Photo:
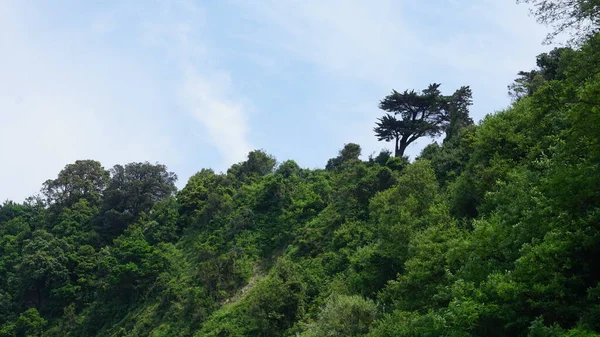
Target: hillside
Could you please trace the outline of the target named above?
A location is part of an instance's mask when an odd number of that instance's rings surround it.
[[[467,118],[445,130],[446,137],[426,147],[414,162],[385,150],[362,161],[358,144],[348,144],[322,169],[303,169],[291,160],[279,163],[262,150],[250,152],[246,160],[221,173],[202,168],[179,192],[175,187],[176,175],[160,164],[132,163],[107,170],[98,161],[82,160],[69,165],[42,186],[41,195],[20,203],[5,201],[0,208],[0,336],[483,336],[600,336],[600,62],[600,35],[594,35],[576,48],[558,48],[538,58],[538,69],[523,73],[510,88],[516,100],[509,109],[489,115],[476,125]]]

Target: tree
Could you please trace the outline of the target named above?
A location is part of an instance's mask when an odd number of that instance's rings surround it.
[[[539,70],[534,70],[528,71],[519,71],[516,78],[513,83],[508,86],[509,96],[514,100],[512,101],[517,101],[525,97],[531,96],[543,82],[543,77],[539,74]]]
[[[380,102],[379,108],[388,113],[379,119],[374,130],[379,141],[395,141],[394,157],[402,157],[407,147],[416,140],[424,136],[434,137],[445,131],[450,131],[454,132],[455,126],[459,120],[468,121],[468,107],[471,103],[471,91],[469,87],[462,87],[450,96],[443,96],[439,90],[440,84],[434,83],[420,93],[413,90],[400,93],[394,90]],[[398,114],[401,118],[397,118]]]
[[[546,83],[549,81],[562,79],[564,76],[564,65],[570,63],[564,60],[568,52],[573,50],[565,47],[560,48],[556,48],[549,52],[538,55],[536,60],[537,68],[530,71],[522,71],[518,72],[518,76],[513,83],[508,86],[510,96],[516,101],[530,96]]]
[[[586,38],[600,31],[600,1],[596,0],[517,0],[517,3],[523,3],[532,4],[531,14],[535,16],[538,22],[552,27],[554,31],[548,34],[545,40],[547,44],[551,43],[556,36],[566,31],[570,32],[571,36],[571,42],[580,43]]]
[[[352,296],[334,294],[328,298],[326,303],[319,315],[318,319],[310,324],[308,328],[301,336],[307,337],[338,336],[364,336],[369,330],[370,325],[373,323],[377,316],[377,307],[374,302],[356,295]]]
[[[22,205],[8,200],[0,204],[0,225],[10,220],[26,214],[30,210],[28,206],[24,204]]]
[[[345,144],[343,149],[339,151],[339,155],[336,157],[328,160],[326,167],[327,170],[330,170],[338,168],[345,162],[352,160],[358,160],[361,153],[361,149],[360,145],[353,143]]]
[[[272,173],[276,165],[276,159],[262,150],[255,150],[248,153],[248,156],[246,161],[235,164],[226,172],[241,182],[247,182],[262,176]]]
[[[469,114],[469,108],[472,104],[472,92],[469,86],[464,86],[459,89],[451,96],[447,98],[448,118],[447,123],[443,129],[446,135],[444,142],[450,141],[451,140],[460,134],[462,129],[472,126],[474,124],[472,119]]]
[[[109,184],[104,194],[104,199],[98,220],[99,232],[108,240],[122,233],[126,227],[136,221],[142,213],[149,214],[153,206],[157,202],[173,195],[176,191],[175,182],[178,178],[173,172],[169,172],[166,166],[161,164],[152,164],[146,162],[142,163],[131,163],[124,166],[116,165],[111,170],[112,176]]]
[[[189,223],[205,225],[217,214],[231,207],[234,190],[232,186],[233,182],[229,180],[227,175],[223,174],[215,174],[212,169],[203,169],[190,177],[186,185],[177,195],[177,200],[180,208],[179,213],[181,217],[190,219]]]
[[[31,239],[25,240],[21,254],[22,258],[16,268],[24,286],[24,302],[29,306],[37,306],[44,307],[45,301],[48,297],[51,289],[55,289],[63,285],[68,276],[67,264],[68,260],[65,254],[68,250],[68,244],[62,240],[43,230],[37,230],[33,234]]]
[[[166,258],[161,250],[155,246],[150,245],[144,237],[142,229],[139,226],[135,225],[128,228],[124,234],[114,240],[113,245],[109,248],[105,248],[101,253],[102,257],[100,263],[101,274],[105,276],[103,288],[105,296],[109,297],[118,298],[123,301],[127,301],[133,296],[142,292],[146,289],[153,283],[160,272],[168,270]]]
[[[175,242],[179,237],[181,230],[181,228],[177,226],[177,221],[179,217],[177,200],[173,197],[170,197],[157,202],[151,210],[150,221],[144,224],[143,229],[145,237],[150,243],[155,244],[162,242]]]
[[[47,325],[47,321],[39,315],[39,313],[36,308],[31,308],[20,314],[18,318],[11,324],[7,324],[1,327],[0,328],[0,336],[30,337],[42,336],[44,327]]]
[[[109,180],[109,172],[103,168],[100,162],[92,160],[77,160],[75,163],[66,165],[64,169],[59,173],[57,178],[53,180],[48,180],[43,184],[42,192],[46,198],[47,203],[51,205],[55,204],[64,207],[68,207],[79,201],[79,199],[85,199],[92,205],[97,205],[100,201],[103,192]]]

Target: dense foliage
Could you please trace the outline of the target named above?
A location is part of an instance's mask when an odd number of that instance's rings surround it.
[[[374,130],[379,141],[394,141],[394,157],[403,157],[406,149],[409,145],[418,139],[425,136],[434,137],[445,131],[447,137],[451,138],[458,128],[473,123],[468,114],[468,108],[472,103],[472,93],[469,87],[463,86],[450,96],[444,96],[439,89],[440,84],[434,83],[420,93],[413,90],[400,93],[394,90],[380,102],[379,107],[387,113],[377,120]]]
[[[322,169],[301,169],[293,160],[280,163],[262,151],[252,151],[246,160],[219,174],[206,168],[195,174],[179,192],[174,187],[176,176],[160,164],[134,163],[106,170],[97,161],[83,160],[66,166],[55,178],[44,183],[41,197],[32,197],[22,204],[6,201],[0,207],[0,336],[425,336],[600,336],[600,63],[600,36],[595,35],[576,50],[564,48],[539,57],[536,84],[525,86],[511,108],[488,116],[476,126],[468,119],[468,99],[460,107],[460,117],[447,129],[444,141],[427,146],[414,163],[385,151],[362,161],[358,144],[348,144]]]

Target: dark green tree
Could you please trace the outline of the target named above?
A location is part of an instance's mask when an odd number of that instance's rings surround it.
[[[39,315],[39,312],[35,308],[31,308],[20,314],[14,323],[4,326],[0,328],[0,336],[30,337],[35,337],[42,336],[44,327],[47,325],[47,321]]]
[[[23,300],[26,305],[44,308],[52,289],[62,286],[67,279],[68,274],[67,265],[68,260],[65,254],[68,249],[67,243],[60,239],[55,238],[53,235],[43,230],[37,230],[33,234],[31,239],[25,240],[21,255],[21,260],[16,269],[23,283],[24,289]]]
[[[387,112],[383,117],[379,118],[374,129],[376,135],[379,141],[395,141],[394,152],[395,157],[402,157],[407,147],[419,138],[426,136],[434,137],[448,130],[454,131],[456,125],[468,121],[468,107],[471,103],[471,90],[467,87],[463,87],[455,92],[453,96],[443,96],[439,89],[440,84],[434,83],[420,93],[413,90],[400,93],[394,90],[380,102],[379,108]],[[453,120],[452,128],[448,128]]]
[[[539,74],[539,70],[534,70],[528,71],[519,71],[517,74],[518,77],[508,87],[508,92],[513,101],[517,101],[525,97],[531,96],[536,89],[543,83],[543,77]]]
[[[256,178],[272,173],[276,165],[276,160],[272,156],[261,150],[255,150],[248,153],[248,156],[246,161],[232,165],[232,166],[227,172],[229,175],[233,176],[238,180],[242,182],[246,182]]]
[[[447,123],[442,127],[445,134],[444,142],[450,141],[461,134],[462,129],[472,126],[474,124],[472,119],[469,114],[469,108],[472,104],[472,91],[469,86],[464,86],[455,91],[453,95],[446,98],[446,103],[448,111],[447,116]]]
[[[352,143],[344,144],[344,148],[339,151],[339,155],[337,157],[329,159],[326,166],[326,170],[330,170],[338,168],[345,162],[352,160],[358,160],[361,153],[361,149],[360,145]]]
[[[131,163],[124,166],[116,165],[111,170],[111,179],[105,193],[99,216],[97,220],[98,230],[105,240],[109,240],[120,234],[131,224],[137,220],[142,213],[149,214],[155,203],[171,196],[176,192],[175,182],[178,177],[172,172],[168,171],[166,166],[161,164],[152,164],[145,162],[143,163]]]
[[[104,295],[110,298],[118,298],[122,301],[127,301],[133,296],[142,292],[153,283],[160,272],[167,269],[167,262],[161,251],[147,242],[140,227],[135,225],[128,228],[126,232],[121,236],[114,240],[114,245],[102,252],[102,257],[100,263],[100,273],[104,277],[103,282]]]
[[[51,205],[58,205],[62,207],[68,207],[79,201],[79,199],[85,199],[92,205],[97,205],[100,201],[103,192],[109,180],[109,172],[103,168],[99,162],[92,160],[79,160],[74,163],[66,165],[64,169],[59,173],[57,178],[52,180],[47,180],[42,188],[42,192],[46,198],[46,202]]]
[[[522,71],[518,72],[518,76],[513,83],[508,86],[509,94],[515,102],[525,97],[529,97],[542,86],[549,81],[562,79],[564,76],[563,72],[567,63],[564,59],[568,52],[573,50],[565,47],[556,48],[549,52],[538,55],[536,61],[537,68],[530,71]]]
[[[307,337],[336,336],[346,336],[350,337],[357,336],[363,336],[369,331],[369,327],[377,317],[377,309],[376,305],[373,301],[357,296],[349,296],[334,294],[327,299],[327,301],[316,321],[309,325],[309,328],[300,336]]]

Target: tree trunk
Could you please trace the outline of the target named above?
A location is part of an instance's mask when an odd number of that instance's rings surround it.
[[[394,155],[395,157],[399,157],[398,152],[399,154],[399,150],[398,146],[399,142],[399,137],[396,137],[395,142]]]
[[[408,145],[406,141],[406,139],[402,138],[398,143],[398,139],[396,139],[396,146],[395,153],[395,157],[399,157],[397,158],[403,157],[405,151]]]

